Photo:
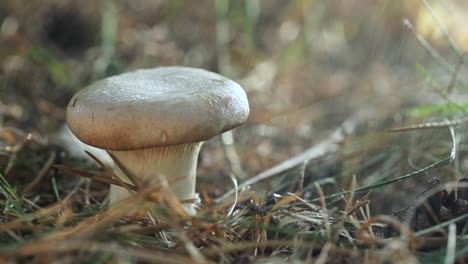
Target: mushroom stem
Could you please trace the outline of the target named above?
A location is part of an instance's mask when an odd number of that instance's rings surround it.
[[[164,176],[169,181],[175,178],[179,178],[175,182],[171,184],[170,188],[178,199],[182,200],[195,198],[195,188],[197,161],[199,152],[202,142],[197,143],[173,145],[136,150],[122,151],[111,151],[113,155],[117,158],[127,171],[140,180],[139,182],[146,184],[157,184],[159,181],[159,176]],[[110,204],[115,202],[131,195],[126,189],[112,184],[109,196]],[[191,214],[195,214],[194,204],[184,204],[186,211]],[[119,176],[125,182],[131,183],[129,179],[118,169]]]

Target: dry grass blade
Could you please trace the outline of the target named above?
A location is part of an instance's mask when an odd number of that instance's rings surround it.
[[[220,252],[227,253],[242,252],[250,249],[254,249],[258,247],[258,241],[246,241],[242,243],[227,242],[218,246],[214,246],[210,248],[203,250],[204,256],[217,256]],[[312,249],[322,249],[323,245],[312,242],[292,240],[269,240],[263,242],[263,246],[268,247],[290,247],[291,245],[295,245],[295,247],[300,247]],[[346,249],[334,248],[335,251],[343,253],[346,253]]]
[[[363,199],[364,200],[360,201],[356,204],[352,206],[349,210],[349,211],[346,212],[346,215],[349,216],[356,212],[356,211],[361,209],[364,206],[368,205],[370,202],[369,200]]]
[[[443,67],[445,71],[450,74],[453,72],[454,68],[449,62],[436,51],[422,35],[418,33],[414,26],[409,19],[403,19],[403,22],[404,26],[411,30],[414,35],[419,42],[428,53],[439,63],[441,67]]]
[[[353,190],[347,190],[328,195],[325,198],[329,199],[350,193],[353,191],[357,193],[365,191],[370,190],[400,181],[419,175],[424,172],[427,172],[433,169],[441,167],[447,165],[451,163],[455,160],[457,151],[457,147],[454,128],[452,126],[448,126],[451,138],[452,144],[450,154],[446,157],[418,170],[409,173],[398,177],[368,185],[362,187],[358,187]],[[320,200],[320,197],[311,200],[311,202]]]
[[[426,129],[443,128],[450,127],[459,126],[463,124],[468,123],[468,118],[466,119],[450,120],[439,122],[435,122],[425,123],[408,126],[402,127],[392,128],[387,131],[391,132],[396,132],[409,131],[422,129]]]
[[[32,220],[52,216],[50,215],[56,214],[71,204],[71,202],[59,202],[54,204],[49,207],[39,209],[30,214],[22,216],[13,221],[6,223],[0,224],[0,233],[4,232],[8,232],[12,230],[19,230],[32,229],[36,228],[32,225],[24,223]]]
[[[37,1],[23,6],[16,0],[0,0],[0,91],[0,263],[164,263],[173,264],[206,263],[445,263],[463,262],[468,250],[468,179],[461,180],[468,155],[468,132],[468,103],[462,102],[467,93],[465,44],[463,24],[468,7],[465,3],[421,0],[402,3],[389,0],[370,5],[367,1],[293,1],[227,0],[199,1],[194,9],[177,1],[115,1],[103,6],[100,1]],[[151,173],[153,177],[141,177],[138,160],[133,170],[115,150],[102,157],[94,150],[85,154],[70,130],[57,131],[66,126],[64,118],[67,100],[90,81],[115,74],[137,70],[152,61],[211,69],[237,82],[244,88],[249,100],[250,116],[245,126],[221,135],[222,144],[208,144],[199,155],[198,188],[201,198],[180,200],[173,193],[182,177]],[[64,16],[73,25],[79,40],[69,44],[68,27],[63,27]],[[122,190],[126,197],[112,203],[108,201],[109,187]],[[175,94],[168,107],[180,114],[184,98]],[[153,103],[137,91],[120,107],[142,99],[146,107]],[[169,144],[173,136],[151,130],[152,134]],[[143,124],[124,135],[133,140],[136,131],[149,128]],[[426,188],[426,178],[437,177],[441,182]],[[405,18],[407,28],[394,25],[395,19]],[[238,103],[233,101],[207,100],[206,107],[214,103]],[[218,182],[206,177],[223,174],[229,174]],[[188,214],[185,208],[196,208],[196,215]],[[192,18],[190,27],[183,27],[187,17]],[[442,185],[455,178],[458,184]],[[71,107],[80,105],[71,100]]]
[[[457,64],[456,65],[455,70],[452,75],[449,83],[447,87],[447,94],[451,94],[453,91],[456,83],[458,79],[458,75],[464,63],[465,58],[465,54],[462,54]]]
[[[320,264],[325,264],[330,256],[329,257],[329,253],[334,246],[330,243],[326,243],[324,247],[322,249],[320,253],[318,258],[316,259],[315,263]]]
[[[372,244],[381,245],[385,244],[386,240],[376,238],[375,236],[370,236],[366,234],[371,230],[371,225],[375,223],[385,222],[391,224],[399,230],[401,234],[402,238],[408,239],[410,250],[416,250],[419,244],[418,238],[417,238],[415,233],[409,229],[409,227],[395,218],[385,215],[381,215],[379,216],[375,216],[363,223],[361,227],[357,230],[356,234],[356,238],[362,242]]]
[[[349,196],[343,195],[343,200],[345,201],[346,207],[345,211],[342,214],[339,220],[335,226],[336,231],[337,230],[345,230],[345,234],[346,233],[348,232],[344,226],[347,220],[353,220],[352,214],[357,210],[362,207],[364,203],[362,202],[358,202],[357,205],[353,205],[353,201],[355,196],[355,192],[353,191],[352,191]],[[355,191],[357,184],[357,180],[355,175],[352,176],[351,189]],[[341,232],[336,232],[333,238],[336,242],[338,240],[340,233]],[[367,200],[368,196],[369,193],[362,198],[363,201],[368,202]],[[355,222],[357,221],[352,221]]]
[[[447,246],[446,255],[444,263],[445,264],[455,263],[456,255],[456,242],[457,244],[456,237],[457,237],[456,232],[457,228],[455,224],[451,223],[453,224],[450,224],[448,229],[449,229],[447,242]]]
[[[137,187],[133,185],[127,183],[123,183],[121,186],[121,182],[111,178],[93,173],[77,169],[70,168],[62,165],[54,165],[51,167],[53,167],[59,170],[69,173],[74,174],[97,181],[105,183],[112,184],[130,189],[130,190],[137,191]]]
[[[221,135],[221,140],[223,144],[224,150],[225,155],[229,163],[233,173],[238,177],[242,179],[246,178],[246,173],[243,171],[241,161],[237,152],[235,148],[235,144],[233,134],[232,136],[232,131],[227,131],[222,134]]]
[[[312,211],[318,211],[320,209],[317,205],[310,203],[293,193],[287,193],[287,194],[292,196],[296,198],[295,199],[301,203],[306,206]]]
[[[236,177],[231,172],[230,177],[230,178],[234,186],[234,192],[235,190],[234,197],[234,201],[232,205],[229,209],[227,215],[227,216],[231,216],[235,209],[238,202],[238,185]]]
[[[56,156],[56,152],[54,151],[52,151],[49,156],[49,157],[44,165],[32,182],[31,182],[27,185],[20,191],[23,193],[27,193],[33,190],[37,185],[43,178],[49,170],[53,164],[53,163],[55,160]]]
[[[425,7],[431,15],[432,19],[436,22],[438,29],[442,32],[444,36],[447,40],[452,48],[459,57],[463,57],[462,53],[456,42],[448,32],[447,28],[446,28],[442,22],[436,14],[429,3],[425,0],[421,0]]]
[[[141,180],[127,169],[121,162],[112,152],[108,151],[107,152],[108,154],[117,166],[133,184],[139,188],[141,188],[142,184],[143,184]]]
[[[69,239],[84,239],[97,236],[112,226],[111,223],[123,217],[128,216],[146,209],[151,203],[146,202],[146,199],[150,193],[155,192],[156,190],[161,188],[161,186],[156,186],[156,187],[144,190],[132,196],[118,202],[106,211],[94,215],[84,220],[73,226],[59,230],[42,237],[33,243],[25,246],[22,250],[27,251],[36,247],[41,244],[61,241],[65,241]]]
[[[273,176],[277,175],[305,163],[306,165],[309,160],[318,158],[330,153],[337,152],[340,148],[339,144],[347,135],[352,133],[358,125],[366,120],[366,110],[362,110],[357,112],[346,120],[327,138],[320,143],[289,159],[284,161],[277,165],[251,178],[239,185],[239,189],[241,189]],[[234,194],[234,190],[231,190],[217,200],[218,203],[226,199],[230,196]]]
[[[38,144],[44,144],[43,139],[42,139],[37,135],[30,133],[28,133],[20,129],[13,127],[0,127],[0,138],[8,143],[8,144],[13,145],[19,145],[23,144],[27,141],[32,141]]]
[[[35,243],[33,246],[22,248],[18,250],[6,252],[0,252],[6,256],[17,254],[25,256],[32,256],[46,252],[69,253],[77,251],[86,252],[92,252],[96,253],[101,252],[109,252],[122,257],[132,256],[140,260],[148,261],[154,263],[183,264],[192,263],[192,259],[178,255],[169,255],[149,249],[127,246],[123,247],[113,242],[111,243],[107,243],[97,242],[93,240],[75,239],[76,240],[60,241],[51,241],[47,243]]]
[[[94,155],[88,151],[86,150],[84,150],[86,154],[92,158],[94,160],[108,173],[112,176],[112,178],[116,180],[119,184],[119,186],[123,187],[128,190],[131,194],[132,189],[128,188],[126,183],[122,181],[118,175],[117,175],[109,168]],[[135,185],[136,190],[138,191],[139,187]]]
[[[315,186],[320,198],[321,208],[323,213],[326,217],[327,219],[324,220],[328,241],[331,241],[332,237],[330,221],[329,223],[328,219],[329,215],[326,202],[325,196],[323,190],[320,185],[316,182],[315,181]]]

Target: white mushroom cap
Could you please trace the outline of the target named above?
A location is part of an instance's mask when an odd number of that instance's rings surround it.
[[[200,142],[240,125],[246,121],[249,113],[249,107],[247,97],[244,90],[235,82],[215,73],[200,69],[184,67],[161,67],[152,69],[139,70],[115,76],[98,81],[77,93],[70,101],[67,110],[67,123],[73,133],[86,144],[105,149],[114,150],[129,150],[171,145]]]

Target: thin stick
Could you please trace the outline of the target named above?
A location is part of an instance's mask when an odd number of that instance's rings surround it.
[[[443,69],[449,73],[451,73],[454,71],[454,67],[437,52],[431,46],[422,35],[417,32],[414,28],[413,24],[407,19],[403,19],[403,23],[408,29],[412,31],[416,38],[423,47],[439,64]]]
[[[84,150],[87,155],[88,155],[94,160],[108,173],[112,176],[112,178],[119,182],[120,186],[122,186],[128,190],[130,194],[131,192],[132,194],[131,189],[127,188],[122,179],[117,175],[109,168],[94,155],[88,151],[86,150]],[[138,192],[138,186],[136,186]]]
[[[448,32],[446,28],[442,23],[433,10],[427,1],[428,0],[421,0],[425,6],[428,11],[431,15],[433,19],[436,23],[443,34],[446,38],[457,55],[458,57],[462,57],[462,53],[460,50],[460,49],[456,43],[453,39]]]
[[[462,54],[457,64],[456,65],[455,70],[452,74],[449,84],[447,88],[447,94],[451,94],[454,89],[456,83],[458,79],[458,75],[460,71],[463,64],[464,64],[464,60],[465,54]]]
[[[303,193],[304,181],[306,165],[307,165],[305,161],[302,166],[298,177],[297,186],[297,193],[299,193],[301,195]]]
[[[468,118],[463,118],[465,119],[449,120],[448,120],[440,122],[434,122],[424,123],[413,125],[401,127],[392,128],[387,131],[391,132],[399,132],[416,130],[425,129],[440,128],[444,128],[454,126],[459,126],[463,124],[468,123]]]
[[[57,200],[57,201],[61,201],[61,199],[59,193],[58,187],[56,182],[56,178],[53,176],[51,180],[54,194]]]
[[[104,176],[89,172],[71,168],[61,165],[53,165],[52,167],[68,173],[74,174],[97,181],[110,184],[116,185],[122,187],[127,188],[134,191],[138,191],[137,190],[136,186],[127,183],[123,183],[124,185],[123,187],[121,183],[114,179]]]
[[[343,122],[330,136],[320,143],[311,147],[300,154],[282,162],[279,164],[255,176],[239,185],[239,190],[273,176],[277,175],[303,164],[307,164],[310,160],[318,158],[330,153],[337,152],[340,148],[339,143],[344,139],[346,135],[352,133],[357,126],[365,119],[362,114],[363,112],[358,112]],[[230,190],[224,195],[216,200],[217,203],[221,202],[234,194],[235,190]]]
[[[316,182],[315,181],[315,186],[318,193],[320,197],[320,201],[321,207],[323,213],[326,217],[326,219],[324,219],[324,221],[327,237],[327,241],[331,241],[332,239],[331,228],[330,223],[328,220],[329,216],[326,201],[325,196],[323,191],[320,185]]]
[[[238,185],[236,177],[231,173],[230,176],[230,178],[234,185],[234,189],[235,193],[233,205],[230,208],[227,214],[227,216],[231,216],[234,211],[235,208],[238,202]]]
[[[112,152],[108,151],[107,152],[108,154],[117,166],[127,177],[137,188],[141,188],[142,184],[142,180],[141,180],[128,170],[121,162]]]
[[[75,184],[74,188],[71,190],[63,200],[64,201],[66,201],[80,190],[81,186],[85,183],[87,179],[85,178],[80,178],[79,182]]]
[[[24,187],[21,191],[22,194],[28,193],[34,189],[41,180],[42,180],[53,164],[54,161],[56,157],[56,152],[54,151],[50,153],[49,157],[37,175],[34,179],[34,180]]]
[[[450,155],[443,159],[433,163],[423,168],[395,178],[391,179],[360,187],[353,190],[347,190],[339,192],[325,196],[326,199],[334,198],[343,195],[351,193],[353,191],[359,193],[376,188],[383,186],[409,178],[431,170],[437,168],[444,166],[453,162],[455,159],[457,151],[456,148],[456,144],[455,133],[453,127],[449,127],[451,135],[452,142],[452,146]],[[310,202],[320,201],[320,197],[310,200]]]
[[[457,228],[455,224],[453,222],[451,225],[450,223],[448,230],[449,230],[448,235],[446,254],[444,262],[444,264],[448,264],[455,263],[456,253],[456,244],[457,236],[456,232]]]

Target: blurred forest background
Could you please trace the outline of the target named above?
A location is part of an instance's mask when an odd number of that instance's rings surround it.
[[[349,189],[354,175],[358,186],[364,186],[418,170],[450,154],[451,138],[447,129],[397,133],[388,133],[389,128],[418,123],[464,118],[467,105],[468,69],[463,54],[468,51],[468,1],[344,0],[319,1],[313,0],[215,0],[191,1],[169,0],[98,1],[90,0],[1,0],[0,5],[0,130],[0,170],[10,184],[18,186],[39,205],[48,205],[56,200],[49,182],[56,180],[64,185],[60,192],[67,193],[80,178],[67,175],[56,176],[52,170],[44,172],[39,183],[30,184],[47,162],[89,169],[97,166],[81,159],[86,156],[74,145],[68,147],[64,127],[65,108],[73,94],[95,80],[134,69],[171,65],[183,65],[202,68],[220,73],[240,83],[247,92],[251,107],[251,114],[248,123],[234,131],[235,145],[241,169],[237,171],[238,181],[242,182],[326,140],[339,127],[351,120],[352,128],[339,143],[339,149],[310,161],[304,160],[303,199],[317,198],[315,183],[320,182],[326,194]],[[455,165],[436,169],[413,178],[387,186],[372,193],[372,213],[392,213],[409,205],[426,186],[422,184],[436,175],[443,182],[461,179],[468,168],[468,156],[463,153],[466,147],[465,133],[461,128],[457,133],[460,152]],[[222,141],[218,137],[204,144],[199,161],[197,190],[205,197],[219,197],[232,188],[228,175],[234,166],[226,157]],[[254,190],[296,191],[297,171],[259,181]],[[102,190],[101,199],[108,191],[103,184],[93,183],[96,190]]]

